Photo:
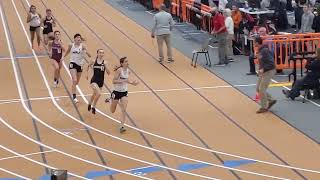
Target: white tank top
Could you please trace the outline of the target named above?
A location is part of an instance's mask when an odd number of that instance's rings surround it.
[[[32,27],[36,27],[40,26],[41,22],[40,17],[38,13],[35,14],[31,13],[31,17],[30,26]]]
[[[120,84],[114,84],[114,90],[118,92],[124,92],[128,91],[127,83],[122,83]],[[118,79],[119,80],[124,79],[128,79],[129,75],[129,69],[125,70],[122,67],[121,69],[120,75]]]
[[[82,43],[77,47],[76,48],[74,43],[73,42],[71,49],[71,58],[70,62],[72,62],[78,65],[82,66],[84,64],[84,60],[83,49]]]

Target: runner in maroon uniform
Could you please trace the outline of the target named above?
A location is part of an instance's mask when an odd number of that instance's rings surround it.
[[[54,34],[54,40],[48,43],[48,50],[49,56],[51,60],[52,64],[54,68],[54,80],[53,87],[57,87],[57,86],[59,82],[60,74],[60,70],[62,66],[62,54],[65,50],[65,49],[62,42],[60,38],[60,33],[59,31],[55,31]]]

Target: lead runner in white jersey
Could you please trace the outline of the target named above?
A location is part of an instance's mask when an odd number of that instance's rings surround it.
[[[65,57],[71,52],[69,67],[70,72],[72,77],[72,96],[74,103],[78,103],[78,101],[76,97],[76,87],[78,84],[80,80],[83,68],[83,66],[86,62],[86,54],[90,59],[91,55],[87,52],[87,49],[84,43],[83,44],[83,39],[80,34],[75,34],[74,37],[74,43],[72,43],[70,44],[64,57]]]
[[[34,45],[33,45],[35,34],[37,35],[37,41],[39,50],[41,49],[40,46],[41,38],[40,34],[41,16],[37,11],[36,8],[36,6],[32,5],[31,4],[27,18],[27,23],[31,24],[30,25],[29,29],[30,33],[30,37],[32,45],[32,49],[34,49]]]
[[[111,97],[112,98],[111,103],[110,110],[113,114],[116,110],[117,105],[119,104],[121,109],[121,115],[120,120],[121,122],[120,133],[124,133],[126,130],[124,126],[125,121],[126,117],[126,110],[128,102],[128,89],[127,85],[130,84],[135,86],[139,84],[139,82],[135,80],[130,80],[129,77],[130,73],[128,60],[124,57],[120,59],[120,66],[116,68],[115,69],[115,74],[113,80],[114,91],[112,92]]]

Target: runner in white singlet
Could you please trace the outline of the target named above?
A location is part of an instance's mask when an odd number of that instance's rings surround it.
[[[114,69],[116,70],[113,80],[114,89],[111,95],[112,101],[111,99],[111,103],[110,110],[113,114],[116,110],[117,105],[119,104],[121,109],[121,116],[120,120],[121,122],[120,133],[122,133],[126,131],[124,125],[126,117],[126,110],[128,102],[128,84],[134,85],[134,86],[138,85],[138,81],[134,80],[129,80],[130,71],[128,67],[129,66],[128,61],[125,56],[124,57],[120,59],[120,66]]]
[[[76,87],[78,84],[80,80],[83,68],[84,63],[85,65],[86,59],[86,55],[90,58],[91,56],[87,51],[85,44],[82,43],[83,39],[80,34],[75,34],[74,37],[74,43],[70,44],[64,57],[66,57],[71,51],[71,54],[69,68],[72,78],[72,96],[74,103],[78,103],[78,101],[76,97]]]
[[[27,18],[27,23],[31,24],[30,25],[30,29],[29,27],[30,33],[32,46],[33,50],[34,48],[33,44],[35,35],[36,32],[37,38],[38,48],[41,49],[40,46],[41,38],[40,34],[41,16],[36,10],[36,6],[32,5],[31,4]]]

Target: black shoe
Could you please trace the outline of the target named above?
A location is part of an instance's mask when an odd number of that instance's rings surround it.
[[[92,110],[91,109],[91,105],[89,103],[88,107],[88,111]]]
[[[125,132],[126,131],[125,127],[122,126],[120,129],[120,132],[121,134]]]
[[[226,66],[226,64],[220,63],[216,63],[218,64],[214,64],[214,66],[222,67]]]
[[[105,103],[109,103],[111,99],[110,97],[105,99]]]
[[[93,106],[92,110],[92,114],[96,114],[96,110]]]
[[[246,75],[257,75],[257,73],[255,72],[250,72],[246,73]]]
[[[270,101],[268,106],[267,109],[268,111],[275,103],[276,105],[277,100],[274,100]]]
[[[296,99],[291,97],[290,96],[290,91],[288,90],[282,90],[282,93],[287,97],[285,98],[290,98],[292,100]]]

